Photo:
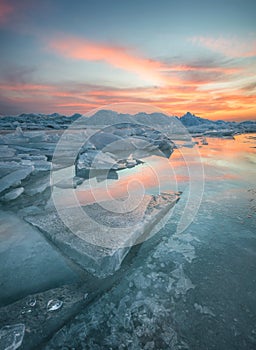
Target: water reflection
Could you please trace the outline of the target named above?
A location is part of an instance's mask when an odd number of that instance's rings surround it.
[[[200,153],[202,161],[204,165],[206,176],[206,180],[231,179],[243,179],[246,173],[247,181],[253,182],[255,181],[256,145],[256,134],[237,135],[234,139],[212,138],[208,138],[207,140],[209,144],[200,148]]]
[[[183,191],[185,187],[191,185],[191,181],[195,182],[209,181],[242,180],[245,170],[248,178],[247,181],[255,181],[256,143],[256,134],[249,135],[237,135],[235,139],[213,138],[207,138],[208,145],[202,145],[200,138],[194,139],[199,143],[192,148],[182,147],[175,149],[169,160],[159,156],[153,156],[143,159],[144,163],[132,169],[126,169],[118,172],[118,180],[108,179],[99,183],[94,178],[89,181],[85,181],[83,185],[74,190],[68,190],[62,191],[63,201],[63,206],[72,205],[68,198],[69,198],[68,192],[75,192],[75,196],[81,205],[108,200],[127,198],[133,194],[143,191],[147,193],[155,194],[166,191],[172,191],[174,192]],[[204,167],[204,179],[202,179],[202,174],[199,170],[200,165]]]

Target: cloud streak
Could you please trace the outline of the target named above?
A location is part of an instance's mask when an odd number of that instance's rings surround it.
[[[221,37],[215,38],[213,37],[200,36],[196,37],[190,38],[190,40],[193,44],[204,47],[213,51],[218,52],[228,57],[239,58],[245,58],[252,57],[256,56],[256,40],[251,38],[241,39],[233,37],[229,38]]]
[[[69,37],[65,38],[61,38],[50,40],[49,47],[57,53],[65,57],[77,60],[94,61],[103,61],[117,68],[135,73],[147,80],[154,80],[158,82],[162,80],[159,70],[162,68],[162,64],[159,62],[145,58],[125,48],[117,46],[108,45],[74,37]]]
[[[162,108],[171,115],[182,115],[185,111],[189,110],[199,115],[214,119],[231,119],[238,118],[238,111],[244,113],[244,120],[253,117],[255,95],[247,95],[242,91],[236,91],[232,93],[224,93],[220,96],[211,95],[206,91],[196,91],[196,86],[165,87],[131,88],[119,89],[114,87],[97,85],[81,84],[67,82],[60,84],[31,84],[27,83],[23,84],[8,83],[0,84],[0,93],[3,97],[2,106],[8,102],[9,108],[9,113],[14,114],[24,112],[36,112],[51,113],[55,111],[61,113],[70,115],[77,112],[83,114],[95,108],[109,104],[125,102],[144,103]]]
[[[68,37],[66,38],[56,38],[48,42],[48,49],[52,50],[57,54],[67,59],[88,61],[97,62],[104,62],[115,68],[131,72],[143,78],[148,83],[153,84],[158,86],[171,85],[179,86],[181,84],[191,85],[197,84],[199,85],[225,79],[225,77],[229,78],[239,73],[243,70],[241,67],[234,66],[230,66],[225,62],[218,65],[214,64],[209,65],[199,62],[192,64],[169,62],[165,62],[160,60],[150,59],[142,56],[134,49],[117,46],[109,45],[75,37]]]
[[[89,40],[74,37],[60,38],[55,38],[47,42],[47,48],[59,56],[67,59],[69,63],[75,65],[77,60],[97,62],[104,62],[119,70],[124,70],[140,76],[148,82],[146,86],[135,86],[131,88],[117,88],[114,76],[112,86],[79,82],[71,82],[59,81],[55,83],[42,82],[36,79],[37,70],[15,67],[7,70],[12,72],[3,75],[0,84],[0,93],[2,97],[2,109],[10,113],[35,112],[51,113],[55,111],[65,114],[84,113],[104,105],[123,102],[139,102],[157,106],[164,109],[169,114],[180,115],[189,110],[199,115],[212,119],[237,118],[239,112],[245,119],[251,118],[255,109],[252,101],[255,97],[254,72],[254,63],[245,64],[244,59],[223,58],[213,57],[209,60],[201,58],[191,63],[185,60],[179,62],[171,59],[164,61],[148,58],[140,54],[134,49],[100,43]],[[216,49],[222,45],[215,45]]]

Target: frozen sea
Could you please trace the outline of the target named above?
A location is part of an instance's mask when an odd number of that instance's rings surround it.
[[[256,176],[256,135],[238,135],[235,140],[211,138],[207,140],[209,144],[200,148],[205,174],[205,185],[202,201],[198,212],[192,223],[184,232],[175,234],[178,212],[184,210],[184,202],[182,198],[178,203],[170,220],[157,236],[143,244],[132,261],[126,273],[112,289],[86,307],[51,340],[45,349],[188,349],[248,350],[256,348],[256,230],[255,226],[256,194],[255,180]],[[179,153],[175,159],[179,161]]]
[[[245,350],[256,350],[256,151],[256,134],[237,135],[235,139],[207,138],[208,145],[197,145],[200,158],[194,158],[193,149],[189,147],[175,150],[170,159],[174,170],[173,189],[183,191],[180,201],[176,205],[166,225],[153,237],[139,246],[135,247],[131,258],[124,261],[125,269],[104,293],[99,293],[80,309],[76,316],[69,319],[62,328],[40,346],[43,350],[66,349],[89,349],[94,350],[107,349],[142,349]],[[4,214],[5,238],[1,232],[0,251],[4,253],[2,260],[11,259],[6,268],[9,273],[1,272],[2,286],[7,286],[10,293],[13,289],[13,277],[9,277],[12,270],[16,284],[20,274],[24,283],[8,301],[8,292],[2,292],[4,305],[28,294],[61,286],[64,282],[72,284],[79,280],[79,272],[75,273],[73,268],[67,261],[62,259],[57,251],[51,249],[49,243],[42,241],[42,237],[33,235],[27,227],[25,236],[15,215],[9,212]],[[195,198],[195,207],[190,224],[183,231],[176,230],[186,207],[191,190],[188,185],[189,169],[193,169],[194,189],[200,192]],[[29,253],[31,241],[43,255],[31,258],[35,251]],[[148,181],[146,188],[154,188],[154,181]],[[50,271],[50,279],[42,273],[43,269]],[[6,215],[13,215],[15,219],[6,220]],[[95,288],[100,288],[100,283],[104,284],[104,281],[95,283]],[[158,164],[164,174],[165,168]],[[132,174],[136,179],[136,171]],[[204,172],[202,177],[202,164]]]

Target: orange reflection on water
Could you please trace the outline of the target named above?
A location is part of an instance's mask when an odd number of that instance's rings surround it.
[[[238,179],[242,180],[246,172],[247,180],[252,180],[255,178],[256,152],[256,134],[246,134],[237,136],[233,139],[217,138],[207,138],[208,146],[202,146],[199,150],[206,175],[206,179],[210,181],[217,180],[233,180]]]
[[[220,159],[225,158],[229,159],[232,158],[236,159],[249,153],[256,154],[256,148],[254,148],[253,145],[256,147],[256,136],[246,134],[236,136],[234,139],[216,138],[207,138],[208,146],[206,147],[199,148],[200,155],[204,158],[210,158],[219,157]]]
[[[158,164],[155,159],[151,164],[146,163],[136,168],[126,175],[122,176],[120,179],[113,181],[105,181],[104,184],[100,184],[96,187],[80,191],[77,191],[77,198],[81,204],[86,204],[114,199],[125,198],[132,194],[137,193],[143,194],[147,190],[152,188],[161,190],[168,184],[170,184],[169,189],[175,191],[178,181],[184,180],[181,175],[176,176],[167,159],[162,159],[160,162],[158,159]]]
[[[153,189],[159,192],[167,190],[177,192],[180,183],[192,181],[203,181],[202,174],[200,171],[200,167],[204,166],[205,172],[205,180],[210,181],[222,181],[239,179],[244,171],[251,171],[252,167],[252,163],[256,163],[256,148],[253,148],[256,142],[256,135],[238,135],[235,139],[213,138],[207,138],[208,144],[201,147],[187,148],[176,149],[169,159],[157,157],[151,157],[145,160],[145,164],[136,167],[127,171],[119,172],[120,179],[112,181],[105,181],[85,189],[76,191],[77,198],[82,205],[114,199],[126,198],[135,193],[144,193],[148,190]]]

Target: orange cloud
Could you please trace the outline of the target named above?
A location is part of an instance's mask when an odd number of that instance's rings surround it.
[[[160,82],[162,78],[158,71],[162,68],[162,64],[156,61],[141,57],[137,54],[133,53],[126,49],[121,47],[102,44],[96,43],[88,40],[73,38],[75,37],[70,37],[66,38],[56,39],[50,42],[50,48],[56,52],[66,57],[79,60],[94,61],[103,61],[117,68],[123,69],[137,74],[143,78],[150,81]]]
[[[65,38],[58,38],[51,40],[47,45],[58,54],[71,59],[91,61],[102,61],[107,63],[116,68],[122,69],[136,74],[152,85],[164,87],[172,86],[179,90],[180,86],[184,87],[192,86],[194,92],[198,95],[198,88],[207,90],[211,90],[211,86],[213,86],[212,90],[218,89],[218,84],[228,85],[235,78],[244,73],[246,67],[242,66],[237,67],[233,65],[229,66],[227,62],[211,62],[207,64],[200,64],[200,61],[193,65],[189,64],[183,64],[167,63],[147,58],[140,55],[134,50],[116,46],[93,42],[88,40],[74,37],[69,37]],[[212,47],[224,47],[223,43],[213,42],[201,37],[199,38],[193,38],[194,42],[204,43]],[[149,99],[159,100],[158,95]]]
[[[217,72],[225,74],[234,74],[239,72],[243,69],[236,67],[220,67],[222,66],[216,67],[211,67],[196,65],[176,65],[172,66],[165,66],[160,70],[166,73],[171,72],[189,72],[193,71],[200,72]]]
[[[210,61],[199,61],[194,64],[183,64],[167,63],[143,57],[133,50],[111,45],[101,44],[86,40],[69,37],[64,39],[53,39],[48,45],[59,55],[76,60],[97,61],[103,61],[116,68],[132,72],[151,82],[150,86],[142,87],[124,88],[78,83],[41,84],[21,83],[19,76],[8,79],[0,85],[0,95],[13,106],[19,106],[25,111],[32,112],[40,110],[45,113],[59,112],[64,114],[85,113],[92,109],[109,104],[124,102],[145,103],[151,106],[158,106],[171,115],[183,115],[187,110],[204,117],[211,119],[248,119],[256,116],[256,109],[254,105],[255,91],[252,62],[250,67],[240,63],[239,67],[234,66],[234,59],[229,66],[229,60],[221,61],[213,57]]]
[[[184,79],[178,74],[183,73],[199,72],[202,74],[211,73],[227,75],[235,74],[241,71],[241,68],[235,67],[214,67],[173,64],[167,64],[163,62],[146,58],[139,55],[132,50],[110,45],[96,43],[88,40],[75,38],[76,37],[69,37],[67,38],[55,39],[49,42],[49,47],[59,54],[65,57],[78,60],[95,61],[104,61],[116,68],[123,69],[135,73],[141,77],[152,83],[161,85],[166,84],[174,84],[179,85]],[[185,83],[189,83],[188,78]]]
[[[83,84],[74,85],[66,84],[53,85],[47,84],[18,84],[10,83],[8,84],[0,84],[0,95],[13,107],[18,106],[20,112],[36,112],[51,113],[55,111],[61,113],[69,115],[77,112],[83,114],[95,108],[110,104],[124,102],[143,103],[161,108],[171,115],[182,115],[188,110],[198,115],[211,119],[228,119],[232,120],[255,119],[256,114],[255,99],[255,95],[246,95],[243,90],[222,93],[220,97],[205,91],[196,91],[197,85],[179,86],[165,86],[156,88],[152,87],[144,88],[132,88],[120,89],[112,87],[99,86]]]
[[[14,9],[7,1],[1,0],[0,1],[0,24],[6,22],[8,18],[8,17],[14,10]]]

